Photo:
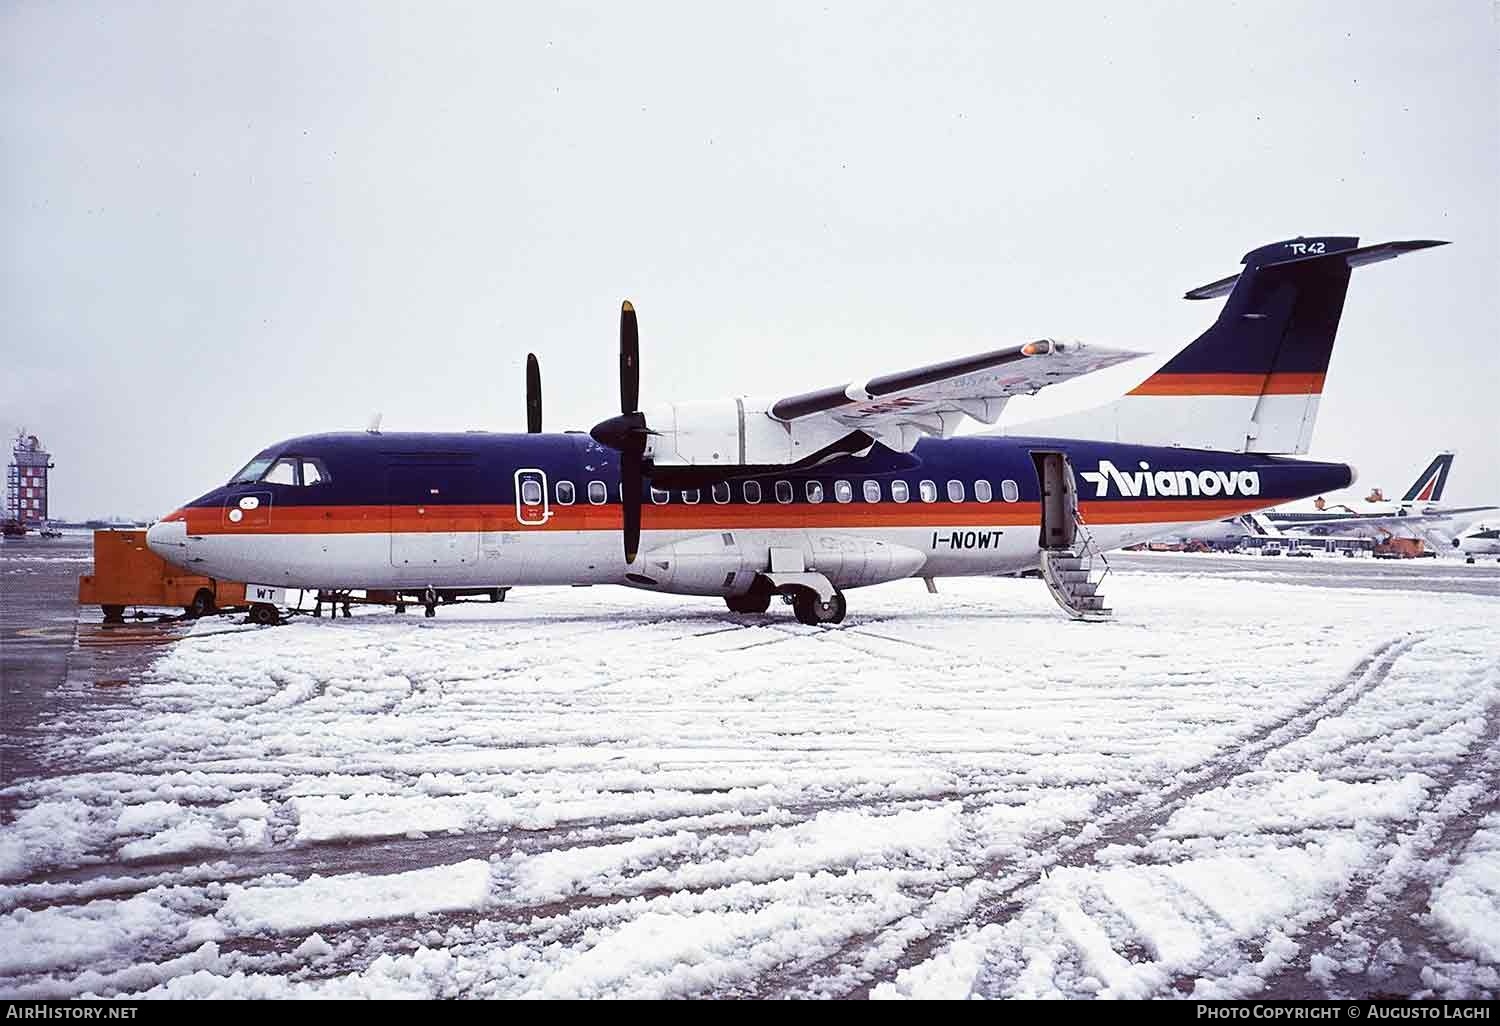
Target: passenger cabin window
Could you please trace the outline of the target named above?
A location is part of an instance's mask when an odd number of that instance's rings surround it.
[[[962,503],[965,499],[965,488],[962,481],[954,480],[947,481],[947,493],[949,502]]]
[[[523,504],[530,506],[542,505],[543,500],[543,491],[540,482],[534,479],[527,479],[522,482],[521,496]]]
[[[603,505],[607,500],[607,486],[601,481],[590,481],[587,487],[587,494],[589,502],[594,505]]]
[[[823,487],[821,483],[817,481],[808,481],[805,487],[805,491],[807,499],[810,503],[821,503],[823,500]]]
[[[851,483],[845,480],[836,480],[834,486],[834,492],[836,501],[840,503],[847,503],[852,501],[853,497],[853,489]]]
[[[928,503],[937,502],[937,488],[934,482],[930,480],[923,480],[919,482],[919,495],[922,502]]]
[[[863,482],[863,494],[865,502],[874,503],[879,502],[881,498],[881,488],[879,482],[871,480],[867,480]]]
[[[894,502],[901,503],[906,503],[909,499],[909,485],[903,480],[896,480],[891,482],[891,495]]]
[[[1002,497],[1005,502],[1013,503],[1018,501],[1019,496],[1017,483],[1013,480],[1007,479],[1002,481],[1001,487]]]
[[[682,491],[682,499],[685,504],[695,504],[699,503],[701,496],[700,490],[695,488],[693,489],[687,489]]]
[[[283,458],[276,461],[261,479],[266,483],[281,485],[297,485],[298,469],[298,461],[293,458]]]
[[[775,483],[775,495],[778,502],[784,504],[791,503],[794,495],[792,484],[788,481],[782,480]]]
[[[731,495],[730,486],[726,482],[721,482],[713,485],[711,489],[711,496],[714,502],[718,504],[726,504],[730,501]]]
[[[749,504],[758,504],[761,500],[761,487],[757,481],[748,481],[744,483],[743,492],[745,502]]]
[[[556,500],[558,504],[567,506],[575,503],[576,499],[576,493],[574,484],[571,481],[561,480],[556,483],[555,490]]]
[[[650,490],[650,494],[652,502],[658,505],[665,504],[669,498],[669,492],[652,486]]]
[[[975,496],[976,500],[982,503],[987,503],[991,501],[993,497],[991,484],[986,480],[977,480],[974,485]]]

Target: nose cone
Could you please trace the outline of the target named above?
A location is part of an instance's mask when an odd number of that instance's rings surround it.
[[[148,547],[153,553],[170,563],[181,566],[186,562],[187,538],[186,524],[181,520],[162,520],[151,526],[147,531],[146,538]]]

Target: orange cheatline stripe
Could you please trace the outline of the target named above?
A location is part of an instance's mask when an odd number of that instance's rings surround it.
[[[1128,395],[1179,396],[1237,396],[1321,394],[1325,378],[1324,373],[1280,372],[1271,374],[1245,373],[1184,374],[1180,373],[1157,373],[1131,391]]]
[[[623,528],[619,505],[555,507],[544,525],[525,525],[518,521],[515,508],[509,505],[276,507],[265,511],[264,521],[231,523],[220,508],[191,508],[181,512],[190,534],[222,536],[485,532],[619,531]],[[643,506],[643,529],[699,532],[765,529],[868,529],[989,527],[1036,527],[1040,519],[1040,503],[837,503],[781,505],[776,503],[715,505],[708,503]],[[1277,498],[1081,500],[1080,511],[1086,522],[1103,524],[1168,523],[1220,519],[1276,504]]]

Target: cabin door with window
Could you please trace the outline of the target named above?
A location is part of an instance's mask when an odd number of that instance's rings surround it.
[[[552,515],[548,499],[546,474],[538,469],[519,469],[514,474],[516,513],[517,522],[524,527],[540,527],[545,525]]]

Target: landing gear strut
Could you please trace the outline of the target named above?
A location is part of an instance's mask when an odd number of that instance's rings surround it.
[[[842,592],[834,592],[829,602],[822,602],[813,590],[806,588],[799,588],[793,596],[793,609],[798,621],[806,625],[836,624],[842,622],[847,610],[847,604]]]
[[[424,606],[424,616],[428,618],[433,618],[436,614],[435,610],[440,598],[438,592],[434,589],[429,587],[422,593],[422,602]]]

